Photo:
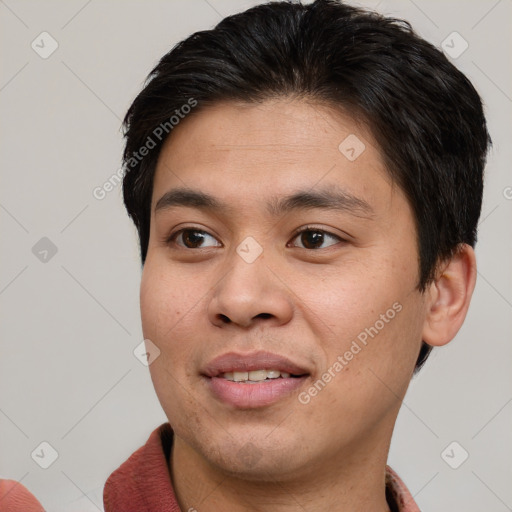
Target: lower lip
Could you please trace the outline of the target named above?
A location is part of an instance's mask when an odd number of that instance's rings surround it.
[[[255,383],[244,383],[231,381],[220,377],[216,377],[206,378],[212,393],[223,402],[239,408],[250,408],[263,407],[279,401],[296,391],[302,386],[307,376],[293,378],[283,378],[271,379]]]

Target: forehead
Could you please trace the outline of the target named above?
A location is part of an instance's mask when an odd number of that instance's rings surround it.
[[[369,202],[376,200],[375,195],[380,195],[382,199],[391,192],[391,181],[385,166],[382,153],[364,123],[325,106],[301,100],[274,100],[257,104],[221,103],[201,109],[184,119],[173,130],[161,149],[154,180],[152,209],[163,193],[174,187],[198,188],[213,195],[216,191],[235,201],[273,195],[288,194],[298,189],[340,188]]]

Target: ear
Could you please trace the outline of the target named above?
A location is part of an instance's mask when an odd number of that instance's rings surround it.
[[[422,338],[426,343],[432,346],[443,346],[452,340],[460,329],[467,313],[476,282],[476,260],[473,248],[466,244],[461,244],[454,256],[439,267],[435,280],[430,286],[427,293],[427,309]]]

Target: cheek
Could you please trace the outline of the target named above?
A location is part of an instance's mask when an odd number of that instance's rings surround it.
[[[157,258],[153,257],[146,260],[141,280],[140,295],[140,302],[143,336],[157,345],[160,350],[160,354],[149,367],[151,378],[158,398],[172,425],[179,425],[181,421],[194,423],[194,411],[197,407],[190,394],[184,390],[186,375],[190,377],[194,351],[193,336],[197,337],[196,324],[194,317],[195,307],[199,307],[198,301],[200,297],[194,294],[195,287],[178,272],[171,271],[165,262],[158,264]]]
[[[169,272],[164,265],[160,265],[154,259],[146,261],[142,275],[140,291],[140,300],[142,327],[145,338],[153,339],[160,344],[166,345],[172,338],[173,331],[191,312],[197,300],[193,292],[194,287],[186,285],[178,272]]]
[[[380,315],[387,312],[395,302],[403,300],[406,283],[401,278],[391,274],[386,262],[361,258],[361,260],[350,262],[344,261],[343,266],[330,270],[328,276],[324,274],[321,280],[317,280],[314,287],[314,278],[303,291],[304,302],[317,320],[333,334],[346,340],[356,337],[359,333],[379,320]],[[412,283],[407,283],[409,289]]]
[[[398,364],[403,370],[403,376],[408,375],[414,366],[414,361],[421,343],[422,311],[421,295],[415,290],[417,274],[416,261],[401,261],[396,254],[386,256],[382,250],[377,257],[370,257],[351,262],[344,262],[344,266],[334,270],[326,279],[322,279],[316,293],[304,293],[305,303],[304,314],[309,316],[309,323],[316,326],[316,336],[321,340],[327,369],[338,361],[338,356],[343,356],[344,376],[342,380],[365,379],[369,368],[382,369],[384,373],[392,375]]]
[[[199,336],[201,331],[198,313],[204,305],[200,299],[202,294],[197,292],[202,289],[197,281],[191,287],[190,280],[184,274],[170,268],[167,262],[158,263],[158,259],[154,257],[146,261],[141,281],[140,300],[143,337],[152,341],[160,350],[159,356],[149,368],[156,391],[165,411],[178,406],[176,398],[181,395],[179,402],[186,402],[186,397],[182,396],[183,382],[193,374]]]
[[[383,421],[397,410],[409,384],[421,342],[422,309],[418,294],[408,294],[399,287],[392,287],[390,282],[374,280],[372,286],[363,286],[360,280],[355,280],[353,287],[349,281],[344,283],[343,293],[331,290],[332,301],[325,301],[323,310],[319,303],[317,313],[324,324],[329,326],[329,335],[323,338],[324,366],[321,374],[316,376],[307,392],[311,400],[309,407],[315,409],[317,417],[330,416],[332,421],[324,422],[317,427],[327,438],[338,435],[339,426],[343,424],[349,436],[357,438],[366,427]],[[303,401],[309,398],[302,396]]]

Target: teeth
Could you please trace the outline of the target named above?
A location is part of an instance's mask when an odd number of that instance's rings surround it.
[[[251,381],[262,381],[266,379],[268,374],[266,370],[257,370],[255,371],[250,371],[248,374],[248,379]]]
[[[285,378],[289,378],[290,374],[286,372],[281,372],[277,370],[266,370],[262,369],[248,372],[227,372],[222,375],[226,380],[237,382],[260,382],[269,379],[275,379],[280,377]]]

